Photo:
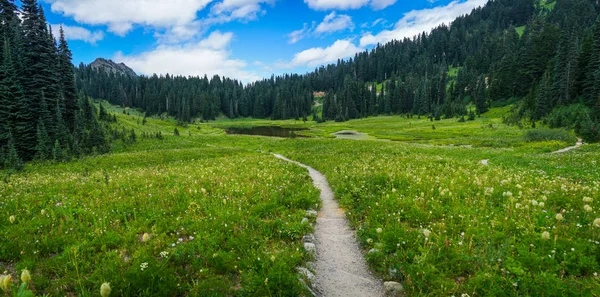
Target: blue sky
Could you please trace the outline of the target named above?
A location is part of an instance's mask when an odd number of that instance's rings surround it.
[[[63,24],[67,38],[74,55],[74,64],[89,63],[99,57],[107,58],[126,63],[140,74],[212,75],[217,74],[235,78],[248,82],[275,74],[288,73],[304,73],[322,65],[353,56],[356,52],[372,48],[378,43],[384,43],[394,39],[413,36],[419,32],[427,31],[442,23],[448,23],[458,16],[470,12],[473,8],[485,4],[487,0],[252,0],[41,0],[49,23],[58,31],[57,25]]]

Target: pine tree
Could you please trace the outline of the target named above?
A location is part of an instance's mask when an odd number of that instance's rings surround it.
[[[586,70],[586,78],[584,82],[584,88],[583,92],[584,100],[588,106],[593,107],[596,103],[598,99],[598,95],[600,91],[600,76],[597,75],[598,71],[600,68],[600,16],[599,16],[594,26],[593,33],[593,40],[594,40],[592,48],[589,54],[590,58],[588,66]]]
[[[61,95],[62,103],[61,105],[64,106],[63,115],[64,120],[66,123],[69,130],[72,131],[74,127],[75,113],[78,107],[77,104],[77,97],[74,74],[72,62],[72,54],[69,48],[64,35],[64,31],[61,24],[60,31],[60,36],[58,50],[58,71]]]
[[[547,71],[543,76],[541,81],[537,90],[537,95],[535,99],[535,108],[533,116],[533,120],[540,120],[550,112],[552,108],[552,102],[550,89],[551,91],[552,89],[549,84],[549,75]]]
[[[53,160],[59,162],[61,162],[65,160],[64,153],[60,143],[57,139],[54,144],[52,152]]]
[[[37,131],[37,144],[35,148],[36,153],[35,158],[39,160],[47,160],[50,156],[51,143],[46,129],[43,121],[41,118],[38,120]]]
[[[370,98],[368,108],[369,112],[367,113],[371,116],[372,116],[376,115],[377,111],[377,87],[376,83],[373,83],[371,87],[370,94]]]
[[[555,64],[553,85],[551,90],[552,92],[553,102],[546,102],[549,104],[557,103],[564,106],[572,103],[575,89],[575,84],[577,60],[578,42],[577,37],[572,30],[565,30],[561,36],[557,54],[555,57],[554,66]]]
[[[486,84],[485,76],[480,76],[480,77],[477,84],[477,91],[475,101],[477,113],[480,115],[488,111]]]
[[[40,116],[44,121],[47,129],[52,130],[54,125],[50,111],[47,106],[54,106],[54,104],[47,104],[57,98],[47,98],[53,94],[47,92],[52,86],[53,69],[54,55],[53,51],[50,51],[48,31],[40,10],[36,0],[22,0],[23,22],[22,26],[24,39],[23,50],[23,60],[22,83],[26,105],[21,105],[22,114],[20,115],[23,119],[20,127],[16,127],[16,131],[19,136],[17,143],[20,151],[27,155],[31,156],[35,146],[36,126],[37,121],[35,119]]]
[[[22,159],[20,158],[18,154],[12,137],[12,132],[9,136],[9,140],[7,146],[7,151],[4,162],[4,169],[20,170],[22,169],[24,164],[23,163]]]

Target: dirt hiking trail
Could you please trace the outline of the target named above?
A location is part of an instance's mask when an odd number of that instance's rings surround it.
[[[323,206],[318,216],[314,234],[317,253],[314,286],[321,296],[332,297],[347,297],[356,296],[367,297],[384,296],[384,290],[382,282],[378,280],[371,274],[355,237],[354,232],[349,226],[343,211],[334,199],[334,195],[324,175],[309,166],[288,159],[276,153],[274,156],[282,160],[293,163],[307,169],[314,184],[321,192],[320,196]]]

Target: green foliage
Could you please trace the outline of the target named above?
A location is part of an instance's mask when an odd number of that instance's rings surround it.
[[[519,26],[521,27],[516,27],[515,29],[517,33],[520,36],[518,37],[522,37],[526,28],[526,26]]]
[[[77,97],[71,54],[61,26],[58,46],[50,28],[47,24],[43,10],[37,0],[23,0],[19,11],[21,18],[17,15],[17,10],[13,1],[0,1],[0,24],[2,51],[0,62],[0,141],[4,163],[18,164],[17,160],[29,161],[34,160],[66,159],[72,155],[79,156],[83,153],[99,152],[104,153],[110,150],[110,146],[104,137],[104,133],[97,121],[96,111],[87,104],[81,104],[88,98],[82,99]],[[12,149],[8,147],[8,134],[12,134]],[[51,146],[58,141],[59,147]],[[12,156],[13,148],[17,156]]]
[[[542,128],[536,129],[529,130],[525,133],[524,137],[525,141],[531,142],[552,141],[560,141],[570,143],[576,142],[577,139],[572,134],[565,130],[561,129],[549,129]]]

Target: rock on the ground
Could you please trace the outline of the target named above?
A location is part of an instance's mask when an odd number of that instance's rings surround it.
[[[317,251],[316,249],[316,245],[313,243],[308,242],[304,243],[304,249],[309,253],[313,255],[316,255]]]
[[[313,234],[310,234],[303,236],[302,241],[304,243],[315,243],[316,240],[314,235]]]
[[[307,210],[306,213],[307,216],[312,217],[317,217],[318,213],[317,211],[310,209],[312,210]]]
[[[308,269],[304,267],[298,267],[297,270],[299,274],[306,278],[309,282],[313,282],[314,278],[315,280],[315,275]]]
[[[401,283],[389,281],[384,283],[384,287],[386,294],[386,296],[403,296],[404,294],[404,289]]]
[[[378,249],[374,248],[370,250],[369,249],[368,254],[378,253],[381,251]]]

